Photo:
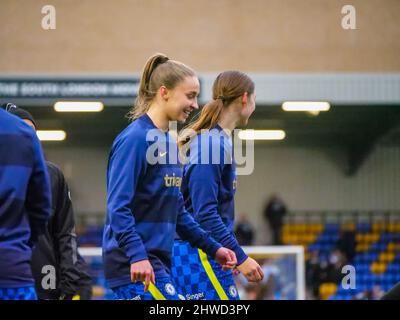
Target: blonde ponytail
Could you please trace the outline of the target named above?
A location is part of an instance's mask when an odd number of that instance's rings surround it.
[[[144,67],[139,86],[138,95],[135,101],[134,107],[128,112],[127,117],[132,121],[138,118],[147,112],[151,103],[156,95],[158,90],[162,86],[172,89],[187,76],[195,76],[195,72],[190,68],[182,63],[177,61],[171,60],[164,54],[158,53],[149,58]]]

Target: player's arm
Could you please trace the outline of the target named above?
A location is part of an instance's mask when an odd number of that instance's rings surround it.
[[[108,172],[107,209],[109,213],[111,227],[116,236],[119,247],[124,250],[131,264],[131,279],[133,282],[138,281],[146,281],[147,286],[150,280],[154,282],[155,280],[154,272],[148,258],[144,245],[140,236],[136,230],[135,221],[135,216],[131,209],[131,204],[134,198],[137,185],[146,169],[147,164],[146,159],[147,143],[139,137],[129,137],[118,141],[110,158]]]
[[[181,239],[188,241],[193,246],[201,249],[211,256],[225,269],[232,269],[237,263],[237,259],[234,252],[226,248],[222,247],[220,243],[216,242],[207,232],[202,229],[198,223],[194,220],[192,216],[184,207],[183,195],[179,192],[179,209],[176,230]]]
[[[34,132],[32,131],[31,139],[32,143],[33,162],[33,166],[31,175],[28,186],[25,205],[27,212],[31,231],[30,244],[32,245],[37,242],[39,236],[45,232],[46,225],[47,221],[51,214],[51,201],[50,182],[41,146],[39,140]]]
[[[237,257],[238,263],[238,270],[244,274],[249,281],[260,281],[263,277],[263,273],[261,268],[255,260],[247,256],[239,244],[234,234],[227,228],[218,211],[218,204],[219,184],[221,179],[222,169],[222,164],[190,164],[187,168],[187,173],[189,177],[188,187],[193,208],[200,225],[205,230],[211,233],[214,238],[224,246],[234,251]]]
[[[222,170],[220,164],[191,164],[187,167],[188,181],[188,188],[194,213],[198,221],[202,228],[210,233],[212,237],[224,246],[234,251],[238,260],[238,265],[248,258],[238,243],[233,233],[227,228],[218,211],[218,201],[219,185]]]

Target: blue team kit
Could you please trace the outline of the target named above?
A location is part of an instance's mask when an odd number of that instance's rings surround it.
[[[0,299],[35,299],[36,295],[33,288],[34,282],[32,275],[30,263],[32,251],[32,246],[40,234],[44,232],[45,224],[51,213],[50,183],[40,144],[34,130],[20,119],[0,108],[0,200],[0,219],[1,223],[0,232]]]
[[[148,137],[155,131],[161,133],[146,114],[129,125],[115,140],[110,154],[107,175],[107,216],[103,236],[103,257],[105,268],[105,276],[109,286],[115,291],[121,292],[123,285],[130,291],[132,287],[130,276],[130,265],[135,262],[148,259],[153,268],[157,279],[170,278],[171,257],[175,233],[195,246],[201,248],[213,257],[221,245],[209,238],[208,234],[200,229],[190,213],[185,210],[183,197],[180,190],[182,175],[182,169],[179,163],[175,161],[178,153],[176,142],[168,132],[160,134],[165,138],[165,150],[158,150],[166,159],[165,163],[149,163],[146,157],[148,149],[156,142],[149,141]],[[135,283],[137,293],[142,289],[142,283]],[[158,289],[168,293],[163,283]],[[170,284],[175,288],[172,280],[165,282]]]

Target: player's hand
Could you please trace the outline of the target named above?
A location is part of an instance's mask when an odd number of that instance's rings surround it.
[[[144,292],[147,292],[150,284],[150,282],[155,283],[155,275],[152,267],[148,259],[144,260],[142,260],[131,264],[130,271],[131,277],[131,281],[134,282],[140,281],[144,282]]]
[[[237,270],[239,270],[246,278],[249,282],[258,282],[262,280],[264,276],[263,272],[259,264],[253,259],[249,257],[243,262],[243,263],[238,266],[237,265]]]
[[[235,254],[232,250],[222,247],[217,250],[214,258],[218,264],[222,265],[223,270],[233,269],[236,265],[237,263],[237,259]]]

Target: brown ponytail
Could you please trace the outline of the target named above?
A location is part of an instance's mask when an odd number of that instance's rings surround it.
[[[137,97],[134,106],[126,116],[132,121],[133,121],[147,112],[151,103],[156,95],[158,90],[162,85],[169,89],[173,89],[181,81],[188,76],[196,76],[195,72],[190,68],[182,63],[174,60],[170,60],[166,55],[159,53],[149,58],[144,67],[141,78]]]
[[[182,147],[192,139],[197,134],[201,132],[201,130],[214,128],[218,124],[222,110],[233,102],[247,92],[249,95],[254,93],[255,86],[253,81],[245,74],[239,71],[226,71],[219,74],[213,84],[212,90],[213,94],[213,100],[205,105],[202,109],[198,118],[184,129],[183,130],[179,138],[179,146]]]

